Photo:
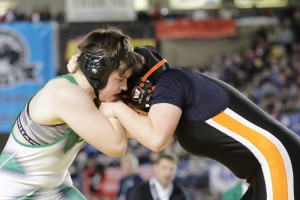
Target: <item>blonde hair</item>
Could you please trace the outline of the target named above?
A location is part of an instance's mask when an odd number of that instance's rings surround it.
[[[129,152],[125,154],[121,159],[123,161],[127,160],[131,165],[132,170],[135,171],[138,169],[139,165],[139,161],[137,157],[132,153]]]

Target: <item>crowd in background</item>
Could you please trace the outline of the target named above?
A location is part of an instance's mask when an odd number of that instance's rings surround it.
[[[53,20],[61,21],[64,17],[62,13],[57,13],[57,15],[55,16],[51,13],[48,6],[47,6],[40,8],[34,8],[30,13],[26,13],[19,9],[18,6],[10,6],[6,11],[3,16],[0,17],[0,22],[5,22],[9,23],[14,22],[27,21],[36,23],[37,22],[45,22]]]
[[[137,15],[136,20],[139,21],[152,20],[167,19],[171,19],[188,18],[192,20],[203,20],[211,18],[217,18],[228,19],[233,18],[238,19],[238,18],[258,16],[277,17],[282,21],[284,17],[293,18],[292,14],[299,12],[299,8],[296,8],[292,6],[285,8],[263,8],[239,9],[235,7],[233,3],[228,1],[224,1],[222,7],[218,9],[208,9],[182,10],[172,11],[158,0],[149,10],[145,11],[137,11]],[[18,5],[13,5],[8,7],[6,11],[0,18],[0,22],[14,22],[27,21],[36,23],[40,22],[55,21],[62,22],[60,23],[66,22],[66,14],[62,11],[55,12],[51,11],[48,5],[41,7],[37,7],[33,8],[30,12],[26,12],[21,9]]]
[[[275,27],[261,28],[252,33],[252,43],[246,48],[241,51],[228,55],[216,55],[208,60],[207,63],[201,64],[196,70],[205,73],[223,80],[242,92],[256,104],[268,113],[295,132],[300,136],[300,95],[299,91],[300,85],[300,9],[293,9],[286,12],[282,12],[279,16],[280,25]],[[216,196],[211,192],[208,175],[209,168],[214,161],[204,158],[196,158],[188,154],[182,149],[174,137],[174,141],[167,147],[167,150],[174,152],[178,155],[180,162],[179,169],[184,169],[185,174],[178,174],[177,180],[188,189],[195,199],[216,199],[220,197],[220,193]],[[84,190],[84,176],[89,177],[89,183],[88,190],[90,195],[94,194],[97,196],[100,189],[104,174],[105,169],[109,167],[120,167],[120,159],[106,156],[89,145],[87,145],[78,155],[75,162],[70,169],[74,181],[79,189]],[[63,14],[59,13],[56,17],[51,16],[47,7],[43,9],[35,10],[31,13],[26,15],[15,9],[9,9],[0,21],[4,22],[23,21],[46,21],[55,19],[59,21],[63,20]],[[157,155],[141,145],[133,139],[129,139],[128,152],[131,152],[138,158],[140,166],[153,163],[153,159]],[[205,11],[198,11],[190,15],[195,19],[203,19],[213,16],[214,13],[209,13]],[[150,13],[140,13],[140,19],[145,19],[150,17],[156,19],[161,17],[163,13],[154,11]],[[218,12],[219,16],[228,17],[235,17],[237,13],[229,9]],[[264,15],[275,15],[269,10],[264,10]],[[255,12],[262,12],[257,10],[251,10],[252,14]]]
[[[242,92],[256,104],[275,118],[288,127],[300,136],[300,95],[299,91],[300,83],[300,11],[295,9],[295,12],[290,13],[280,19],[280,26],[272,28],[261,28],[254,31],[251,36],[253,39],[251,44],[240,52],[236,52],[230,55],[217,55],[211,58],[207,63],[200,66],[197,70],[223,80],[230,84]],[[174,141],[166,148],[177,154],[180,160],[179,169],[184,169],[185,173],[178,174],[177,180],[190,190],[190,194],[196,199],[219,199],[221,194],[215,195],[211,190],[209,181],[209,168],[214,161],[204,158],[196,158],[186,153],[179,145],[174,137]],[[111,158],[104,155],[89,146],[80,155],[77,163],[80,165],[80,158],[84,157],[86,163],[94,162],[94,165],[81,166],[80,169],[89,170],[96,166],[97,170],[101,164],[102,173],[106,167],[119,167],[119,158]],[[128,151],[134,153],[139,160],[141,166],[153,163],[153,158],[156,154],[142,146],[133,139],[129,139],[129,144]],[[76,177],[74,172],[74,178]]]
[[[297,10],[289,16],[284,16],[281,21],[281,24],[277,27],[264,29],[264,27],[255,31],[251,36],[253,39],[252,44],[241,52],[237,52],[231,55],[220,55],[213,58],[200,70],[225,81],[244,93],[249,98],[267,112],[287,126],[295,132],[300,135],[299,113],[300,105],[300,96],[299,92],[300,80],[300,11]]]

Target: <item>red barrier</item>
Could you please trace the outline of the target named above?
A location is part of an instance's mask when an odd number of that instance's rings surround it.
[[[198,21],[187,19],[181,19],[177,20],[161,20],[156,23],[156,37],[161,40],[168,39],[178,39],[199,38],[210,39],[215,38],[219,38],[235,36],[237,35],[237,31],[236,22],[234,19],[218,19],[198,20]]]

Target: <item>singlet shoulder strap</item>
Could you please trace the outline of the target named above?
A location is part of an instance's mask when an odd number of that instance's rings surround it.
[[[55,77],[56,78],[64,78],[70,81],[70,82],[78,85],[78,84],[74,78],[71,74],[66,74],[64,75],[63,75]]]

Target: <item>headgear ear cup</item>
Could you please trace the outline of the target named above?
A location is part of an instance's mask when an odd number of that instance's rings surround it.
[[[79,57],[79,64],[80,68],[84,74],[90,84],[93,88],[96,96],[96,100],[95,103],[98,108],[100,105],[99,95],[98,91],[106,86],[108,79],[110,75],[113,71],[118,69],[119,62],[125,57],[128,51],[128,49],[126,49],[125,44],[126,38],[124,37],[120,37],[118,41],[120,45],[120,47],[117,52],[113,57],[109,58],[106,56],[106,52],[104,49],[97,51],[86,50],[81,53]]]
[[[144,111],[148,112],[150,108],[150,102],[152,98],[153,88],[152,83],[148,81],[146,81],[142,86],[141,81],[139,81],[139,83],[132,89],[130,94],[129,95],[129,103],[133,105],[135,107]]]
[[[79,57],[79,65],[81,69],[85,75],[92,86],[97,90],[101,89],[105,87],[109,76],[113,71],[117,69],[116,65],[118,65],[120,61],[121,60],[125,57],[128,51],[125,46],[126,38],[121,36],[117,42],[121,45],[120,46],[116,54],[112,57],[107,57],[106,52],[104,49],[97,51],[86,50],[81,53]]]
[[[155,48],[153,47],[149,48],[149,46],[142,46],[137,48],[136,46],[135,51],[143,56],[145,60],[145,64],[140,72],[133,74],[128,80],[128,91],[124,92],[125,94],[121,96],[127,104],[131,104],[135,107],[144,111],[148,112],[150,108],[152,98],[152,94],[158,77],[166,68],[167,60],[161,58],[160,54],[153,54]]]
[[[97,90],[101,87],[101,83],[99,79],[99,78],[101,75],[100,73],[103,67],[105,67],[105,65],[103,65],[103,60],[105,55],[105,51],[104,50],[96,52],[87,50],[82,52],[79,57],[79,65],[82,71],[86,77],[93,88]]]

